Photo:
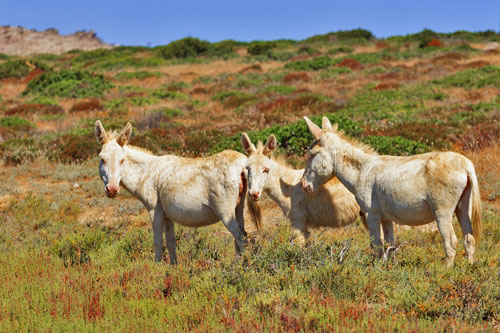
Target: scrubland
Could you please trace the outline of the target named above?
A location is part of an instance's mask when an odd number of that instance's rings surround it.
[[[495,31],[440,34],[427,30],[411,35],[377,39],[364,29],[318,35],[301,41],[284,40],[246,43],[233,41],[210,43],[190,38],[159,47],[122,47],[92,51],[73,51],[60,55],[42,54],[24,58],[0,55],[0,205],[0,331],[208,331],[260,331],[353,331],[495,331],[500,329],[500,55],[500,49],[488,47],[500,37]],[[465,260],[460,227],[455,220],[455,230],[460,241],[455,267],[446,268],[440,234],[433,228],[396,228],[397,251],[385,260],[375,260],[370,250],[368,235],[360,221],[342,230],[315,230],[311,244],[303,248],[295,243],[288,222],[268,198],[262,199],[264,230],[257,233],[249,222],[250,244],[243,256],[235,259],[232,237],[221,224],[195,230],[176,225],[179,266],[153,263],[152,234],[149,219],[141,204],[122,189],[117,199],[106,199],[98,172],[98,145],[93,134],[93,123],[100,118],[106,128],[119,129],[129,120],[135,128],[131,143],[159,154],[202,156],[230,148],[241,151],[239,139],[243,130],[255,141],[274,133],[280,145],[278,151],[295,167],[303,166],[305,149],[312,140],[301,117],[307,115],[317,122],[325,114],[349,135],[371,145],[382,154],[409,155],[435,150],[454,150],[475,162],[483,203],[483,239],[477,250],[478,262],[470,266]]]

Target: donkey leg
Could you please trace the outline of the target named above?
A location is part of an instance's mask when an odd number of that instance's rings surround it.
[[[376,250],[378,257],[382,257],[383,251],[381,244],[381,228],[380,230],[381,220],[380,215],[376,213],[366,213],[367,225],[369,230],[371,247]]]
[[[176,247],[176,243],[175,230],[173,221],[165,217],[164,222],[164,229],[166,241],[166,245],[169,253],[170,259],[170,264],[175,265],[177,264]]]
[[[445,211],[438,211],[434,213],[437,225],[440,233],[442,237],[446,255],[446,262],[448,267],[453,265],[456,253],[457,241],[458,243],[456,236],[454,232],[452,221],[452,216],[453,212]]]
[[[235,244],[236,254],[239,255],[244,249],[247,243],[247,240],[245,236],[244,229],[243,232],[238,221],[234,213],[235,212],[223,215],[220,219],[233,236],[235,240]]]
[[[393,244],[394,242],[394,235],[393,222],[391,221],[384,221],[382,222],[383,236],[386,243]]]
[[[152,221],[152,225],[154,242],[155,262],[161,262],[163,253],[163,230],[164,214],[162,209],[159,205],[154,209],[149,211],[150,217]]]
[[[474,263],[475,255],[475,240],[472,234],[472,228],[470,215],[471,209],[471,204],[470,199],[471,191],[469,186],[464,192],[461,197],[456,208],[455,212],[461,226],[462,231],[464,238],[464,246],[467,254],[467,258],[469,263]]]
[[[306,222],[306,218],[303,216],[296,216],[292,215],[291,218],[292,231],[294,238],[294,242],[299,245],[302,246],[307,245],[308,243],[309,238],[310,234],[308,230]]]

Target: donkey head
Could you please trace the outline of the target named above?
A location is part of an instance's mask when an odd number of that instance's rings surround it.
[[[310,146],[308,152],[308,158],[307,165],[301,180],[303,190],[309,193],[313,193],[322,185],[332,178],[335,172],[335,141],[337,137],[335,134],[336,128],[333,128],[328,118],[323,117],[322,122],[322,129],[311,121],[308,117],[304,117],[310,131],[315,139]]]
[[[253,144],[247,134],[243,132],[241,139],[242,145],[244,150],[248,156],[247,165],[247,171],[249,187],[249,195],[253,200],[257,201],[260,197],[265,187],[272,163],[270,159],[276,147],[276,138],[272,133],[268,138],[265,145],[263,147],[261,142],[259,141],[257,148]]]
[[[129,122],[122,131],[117,135],[115,132],[107,134],[101,123],[98,119],[95,124],[94,132],[98,143],[103,146],[99,155],[100,159],[99,170],[100,176],[104,183],[106,196],[113,199],[119,193],[119,186],[121,178],[121,173],[126,156],[124,151],[123,146],[127,144],[132,134],[132,127]]]

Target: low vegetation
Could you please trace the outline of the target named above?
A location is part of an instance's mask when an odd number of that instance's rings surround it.
[[[2,162],[0,191],[0,327],[6,331],[192,331],[498,331],[500,323],[500,296],[498,268],[500,260],[500,169],[499,161],[500,113],[500,62],[497,50],[482,51],[489,44],[500,41],[500,35],[494,31],[442,33],[426,30],[415,34],[378,39],[368,30],[358,29],[315,36],[299,41],[285,40],[242,42],[229,40],[213,43],[190,37],[159,47],[126,47],[21,58],[0,55],[0,158]],[[122,187],[118,199],[106,199],[98,172],[98,145],[92,132],[95,120],[101,119],[108,129],[121,129],[129,120],[134,128],[131,143],[157,154],[172,154],[195,157],[230,149],[241,151],[240,135],[245,130],[254,142],[275,134],[279,144],[277,152],[296,168],[304,166],[306,150],[312,139],[302,118],[305,114],[318,124],[324,114],[350,137],[373,146],[380,154],[409,155],[436,150],[452,150],[470,157],[476,165],[483,202],[484,236],[478,247],[478,263],[468,266],[464,257],[459,224],[454,224],[459,240],[456,265],[448,270],[444,265],[440,235],[436,230],[396,228],[397,250],[384,260],[373,259],[367,233],[360,220],[346,229],[313,231],[311,244],[305,248],[295,244],[289,224],[264,195],[260,203],[263,209],[265,230],[256,234],[249,224],[250,246],[242,257],[235,259],[233,239],[220,224],[195,230],[176,225],[179,266],[153,263],[152,232],[147,212]]]

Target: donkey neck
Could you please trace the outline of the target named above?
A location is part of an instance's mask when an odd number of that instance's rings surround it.
[[[331,176],[336,176],[341,182],[350,192],[355,193],[355,190],[358,185],[362,168],[373,158],[373,156],[354,146],[347,142],[343,142],[341,145],[334,147],[337,149],[330,149],[334,163],[335,174]]]
[[[285,165],[278,163],[274,160],[271,160],[271,165],[268,177],[266,184],[265,191],[269,196],[282,210],[285,215],[287,215],[291,208],[291,203],[290,194],[284,193],[284,189],[281,185],[282,181],[287,184],[294,185],[299,182],[299,180],[304,170],[295,170]]]
[[[153,208],[156,204],[156,197],[153,193],[155,188],[155,180],[159,169],[156,165],[159,157],[147,153],[133,147],[124,146],[124,151],[126,156],[121,174],[121,183],[127,191],[142,202],[148,209]]]

